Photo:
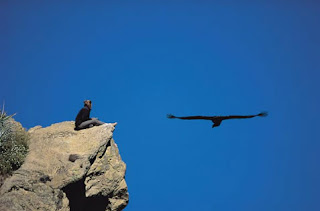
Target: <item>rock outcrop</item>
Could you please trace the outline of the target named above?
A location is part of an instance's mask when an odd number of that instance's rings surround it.
[[[0,210],[16,211],[25,210],[107,210],[121,210],[128,204],[128,197],[127,186],[124,178],[126,169],[125,163],[121,159],[117,146],[112,138],[113,134],[114,126],[110,124],[103,125],[84,130],[74,131],[74,122],[71,121],[54,124],[49,127],[43,128],[39,126],[32,128],[27,132],[30,134],[30,141],[29,152],[23,165],[9,178],[4,183],[0,190]]]

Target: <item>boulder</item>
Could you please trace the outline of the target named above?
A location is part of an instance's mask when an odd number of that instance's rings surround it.
[[[18,211],[23,210],[109,210],[121,210],[128,204],[128,197],[127,186],[125,180],[126,165],[121,159],[118,148],[113,139],[113,132],[115,128],[112,124],[107,124],[78,131],[74,131],[74,122],[70,121],[54,124],[45,128],[37,126],[29,130],[30,140],[29,151],[24,163],[21,168],[14,172],[12,176],[6,180],[0,190],[0,210],[14,210]]]

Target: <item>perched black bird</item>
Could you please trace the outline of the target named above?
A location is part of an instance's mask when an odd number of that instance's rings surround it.
[[[261,112],[261,113],[254,115],[243,115],[245,116],[239,115],[221,116],[191,116],[181,117],[177,117],[171,114],[167,114],[167,117],[171,119],[178,118],[176,119],[191,120],[210,120],[214,123],[212,126],[212,128],[219,126],[223,120],[232,119],[241,119],[252,118],[257,116],[264,117],[268,115],[268,113],[266,112]]]

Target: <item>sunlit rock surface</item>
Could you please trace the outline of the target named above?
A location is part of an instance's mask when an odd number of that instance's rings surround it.
[[[126,165],[121,159],[118,148],[112,137],[114,128],[111,124],[107,124],[78,131],[74,131],[74,121],[53,124],[49,127],[43,128],[39,126],[32,128],[28,131],[31,137],[29,151],[24,164],[9,178],[4,183],[0,190],[0,210],[17,210],[95,210],[122,210],[128,204],[128,197],[127,186],[125,180]]]

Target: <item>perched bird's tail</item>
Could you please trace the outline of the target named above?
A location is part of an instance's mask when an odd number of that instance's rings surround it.
[[[268,112],[262,112],[257,115],[257,116],[264,117],[268,116]]]
[[[167,114],[167,118],[173,119],[171,118],[177,118],[175,116],[171,114]]]

